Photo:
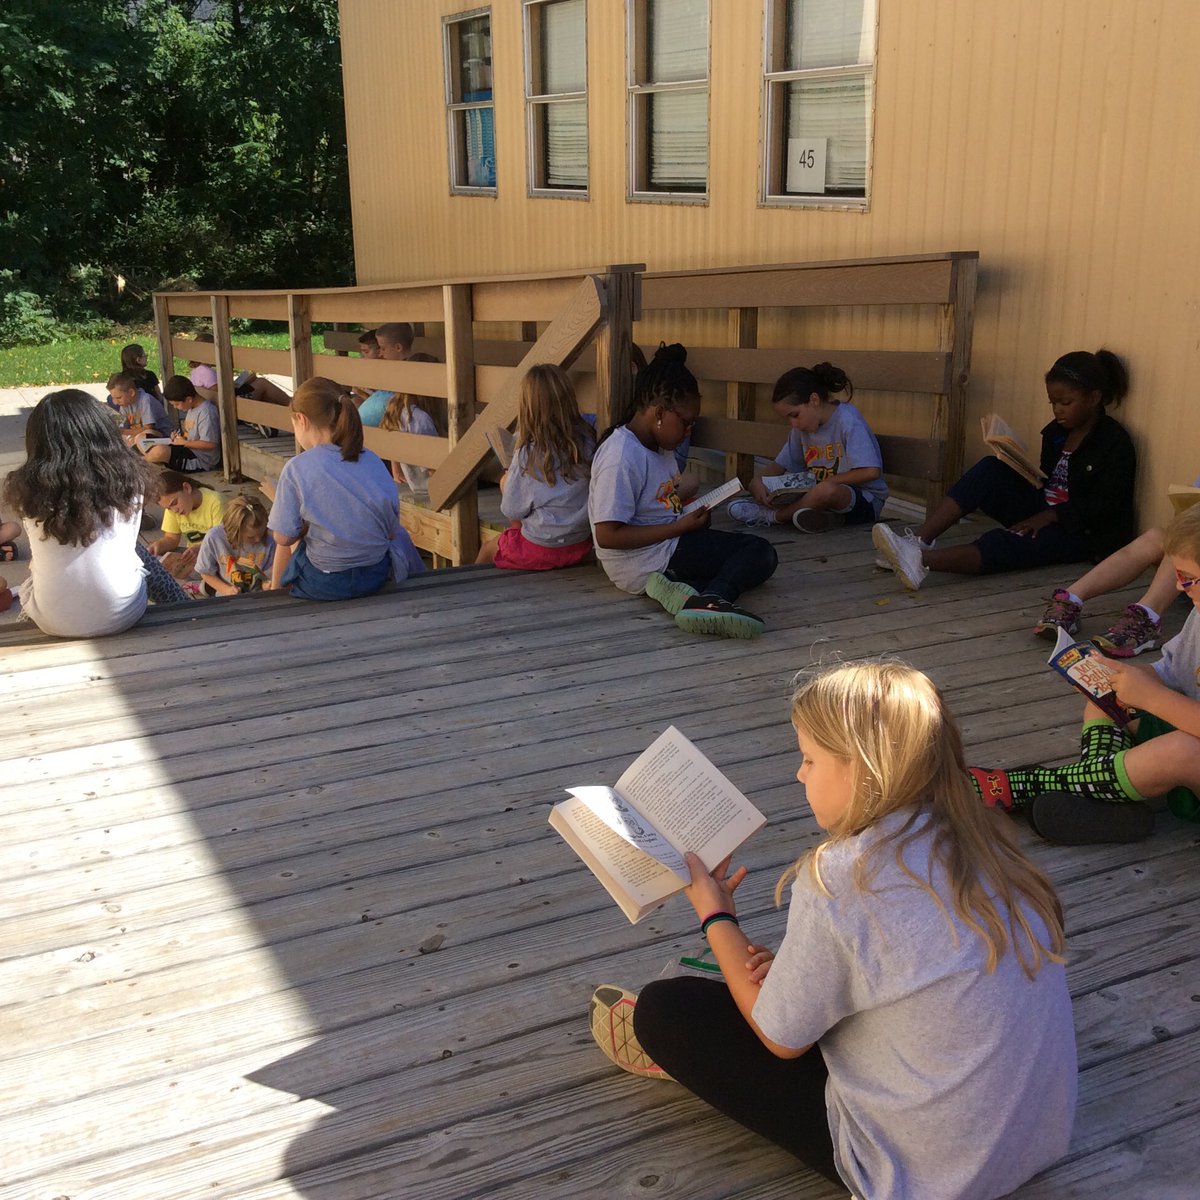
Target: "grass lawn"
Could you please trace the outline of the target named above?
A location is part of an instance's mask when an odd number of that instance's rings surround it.
[[[0,387],[23,387],[102,382],[120,368],[120,351],[127,343],[138,341],[146,348],[149,357],[148,366],[162,379],[179,370],[186,370],[181,359],[173,370],[163,370],[158,362],[152,329],[124,331],[121,337],[67,340],[36,346],[23,346],[0,349]],[[235,334],[233,340],[238,345],[283,349],[289,347],[287,332],[271,333]],[[323,351],[322,337],[318,335],[313,339],[314,351]]]

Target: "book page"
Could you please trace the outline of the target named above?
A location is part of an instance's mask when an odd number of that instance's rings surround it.
[[[680,851],[695,851],[710,870],[765,823],[765,816],[683,735],[672,725],[621,775],[616,789]]]
[[[631,919],[636,920],[635,911],[656,904],[681,890],[686,885],[675,873],[640,851],[611,829],[577,796],[553,806],[549,823],[558,831],[593,872]],[[634,903],[634,912],[630,910],[629,900]]]
[[[735,477],[716,488],[696,498],[683,507],[682,513],[688,514],[702,507],[707,508],[715,507],[743,490],[740,480]]]
[[[632,809],[615,789],[602,786],[586,786],[566,789],[569,794],[582,801],[594,816],[629,844],[678,874],[685,883],[691,879],[682,855],[654,828],[646,822],[644,817]]]

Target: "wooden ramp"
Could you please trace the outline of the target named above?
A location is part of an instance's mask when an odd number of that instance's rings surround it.
[[[1047,648],[1028,634],[1052,582],[1049,574],[932,582],[914,598],[874,569],[867,531],[780,537],[785,564],[752,601],[770,622],[767,636],[753,644],[687,638],[649,601],[620,596],[591,568],[541,577],[480,570],[440,573],[374,598],[323,606],[270,595],[153,611],[138,629],[106,641],[62,643],[10,630],[0,633],[0,869],[1,1197],[44,1200],[512,1198],[831,1198],[844,1195],[672,1085],[622,1075],[593,1048],[584,1016],[592,986],[607,980],[639,986],[698,938],[682,901],[632,928],[545,822],[566,784],[609,782],[666,724],[677,723],[766,811],[771,824],[746,847],[745,922],[757,938],[777,944],[785,921],[769,899],[778,872],[818,834],[799,793],[787,705],[791,673],[817,658],[895,652],[929,672],[948,692],[975,762],[999,765],[1072,756],[1079,707],[1042,666]],[[1196,828],[1165,818],[1142,846],[1059,850],[1028,840],[1061,889],[1067,912],[1082,1079],[1070,1159],[1018,1193],[1027,1200],[1200,1195],[1200,1164],[1191,1139],[1200,1102],[1200,949]],[[1096,629],[1131,596],[1095,608]]]

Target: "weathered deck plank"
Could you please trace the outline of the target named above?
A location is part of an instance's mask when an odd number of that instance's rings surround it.
[[[832,1197],[841,1194],[675,1089],[616,1074],[591,1046],[583,1015],[590,987],[608,977],[638,983],[697,938],[678,904],[631,928],[545,824],[546,808],[564,784],[612,779],[663,725],[678,722],[765,809],[772,824],[747,847],[746,920],[768,941],[783,930],[769,896],[776,875],[817,833],[798,793],[785,698],[793,670],[830,654],[900,653],[945,688],[976,762],[1070,758],[1079,708],[1042,666],[1046,650],[1027,633],[1052,580],[1048,573],[992,580],[939,580],[911,598],[876,571],[864,530],[820,538],[787,538],[782,572],[755,599],[769,634],[753,645],[685,638],[649,602],[620,598],[590,569],[543,578],[467,572],[364,601],[313,607],[271,597],[155,614],[131,634],[90,645],[0,634],[0,992],[0,1144],[6,1146],[0,1195],[135,1200],[175,1196],[364,1200],[368,1197]],[[1062,850],[1027,841],[1059,884],[1069,918],[1082,1099],[1070,1158],[1020,1195],[1108,1197],[1114,1177],[1146,1198],[1196,1195],[1200,1174],[1182,1124],[1200,1108],[1195,1082],[1200,1041],[1200,936],[1194,932],[1196,830],[1167,818],[1143,846]],[[1118,610],[1132,592],[1096,606],[1094,621]]]

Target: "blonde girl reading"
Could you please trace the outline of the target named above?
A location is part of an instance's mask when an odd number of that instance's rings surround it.
[[[796,691],[791,712],[802,760],[797,776],[826,839],[785,873],[775,892],[791,891],[787,928],[777,955],[751,941],[739,925],[736,897],[747,870],[722,863],[709,874],[692,854],[688,893],[725,981],[687,977],[656,981],[635,998],[616,987],[599,988],[593,999],[593,1030],[609,1057],[639,1074],[667,1074],[724,1113],[780,1145],[861,1200],[995,1200],[1060,1159],[1068,1148],[1076,1097],[1076,1051],[1065,972],[1062,912],[1051,882],[1021,852],[1005,824],[980,806],[965,769],[960,734],[937,688],[918,671],[899,663],[856,663],[825,670]],[[607,1030],[631,1003],[637,1047],[619,1051]]]
[[[236,497],[227,505],[220,523],[209,530],[200,546],[196,567],[208,595],[232,596],[260,589],[270,577],[276,544],[268,531],[268,512],[258,497],[242,495]]]
[[[380,429],[426,436],[439,436],[445,433],[427,406],[435,401],[430,398],[404,393],[395,393],[390,396],[382,415],[377,422],[363,419],[363,425],[377,424]],[[428,493],[429,468],[413,464],[389,463],[393,479],[398,483],[405,483],[415,496],[425,497]],[[417,353],[408,356],[408,361],[432,362],[437,361],[429,354]],[[360,420],[363,415],[360,409]]]
[[[593,430],[580,413],[573,384],[565,371],[554,364],[533,366],[522,380],[514,456],[502,483],[501,512],[513,522],[512,527],[482,547],[477,562],[494,562],[497,567],[524,570],[545,570],[572,566],[594,559],[587,509],[591,459],[596,444]]]

